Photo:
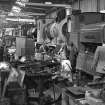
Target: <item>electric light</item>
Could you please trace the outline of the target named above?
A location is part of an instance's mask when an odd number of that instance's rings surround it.
[[[19,13],[21,10],[21,8],[16,6],[13,6],[12,9],[12,11]]]
[[[17,1],[16,4],[18,4],[20,6],[25,7],[25,3]]]
[[[100,10],[100,13],[105,13],[105,10]]]

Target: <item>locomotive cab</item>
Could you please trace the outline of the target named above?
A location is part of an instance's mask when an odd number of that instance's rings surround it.
[[[81,28],[80,33],[79,42],[79,46],[80,50],[78,55],[76,68],[80,70],[84,71],[89,74],[94,75],[97,73],[91,69],[93,68],[91,68],[93,63],[94,54],[96,50],[97,46],[101,46],[103,42],[105,39],[105,23],[96,23],[98,24],[93,24],[87,25]]]

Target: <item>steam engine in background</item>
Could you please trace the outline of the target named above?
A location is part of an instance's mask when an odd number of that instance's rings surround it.
[[[75,44],[79,51],[79,53],[77,59],[77,63],[76,67],[77,69],[87,73],[93,76],[93,75],[97,74],[95,72],[91,70],[91,68],[95,51],[97,47],[98,46],[102,45],[102,44],[105,39],[105,14],[96,12],[87,12],[81,13],[81,11],[79,10],[72,10],[72,12],[70,16],[68,17],[67,18],[66,11],[64,8],[62,11],[62,9],[58,12],[56,12],[52,14],[52,16],[53,17],[49,16],[49,19],[45,19],[44,24],[43,21],[40,19],[38,22],[41,24],[38,24],[39,29],[38,32],[37,37],[39,37],[37,41],[42,42],[48,40],[50,40],[51,44],[54,41],[55,44],[57,44],[60,42],[58,41],[65,42],[65,39],[69,39],[66,41],[71,41]],[[70,32],[68,32],[68,20],[71,22],[69,23],[71,27],[69,27]],[[57,18],[54,18],[55,17]]]

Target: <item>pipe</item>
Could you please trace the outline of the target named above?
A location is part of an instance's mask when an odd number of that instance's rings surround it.
[[[25,5],[37,6],[44,7],[58,7],[71,8],[71,5],[61,4],[47,4],[41,3],[37,3],[27,2],[29,3],[25,3]]]

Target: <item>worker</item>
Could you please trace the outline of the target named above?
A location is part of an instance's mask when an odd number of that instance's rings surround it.
[[[63,57],[62,55],[63,60],[60,61],[64,63],[63,64],[61,64],[65,66],[61,66],[65,69],[64,67],[66,67],[68,69],[70,76],[71,77],[72,75],[72,78],[69,79],[71,79],[70,82],[72,80],[73,81],[73,75],[76,71],[76,61],[78,53],[78,51],[76,47],[73,42],[65,42],[65,44],[62,44],[62,46],[59,52],[59,53],[62,52],[63,52]],[[64,69],[63,71],[65,71]],[[69,66],[68,67],[68,65],[69,65]],[[67,70],[66,69],[66,71],[67,71]]]
[[[92,69],[96,71],[99,75],[99,78],[102,79],[105,75],[105,42],[101,45],[103,46],[98,46],[96,49],[93,61]]]
[[[60,45],[61,43],[61,47],[58,53],[58,55],[61,55],[59,56],[58,57],[58,61],[60,61],[61,65],[61,75],[62,77],[68,79],[71,83],[72,81],[72,76],[71,71],[72,69],[70,60],[67,59],[65,52],[65,48],[67,47],[66,43],[62,43],[61,41]]]
[[[73,42],[68,42],[65,47],[65,51],[66,57],[69,61],[70,59],[72,69],[72,73],[75,73],[76,69],[76,61],[78,53],[78,51],[76,47]]]
[[[0,41],[0,62],[3,61],[3,57],[4,53],[3,55],[4,49],[3,42],[1,38]]]
[[[3,56],[3,59],[4,61],[8,61],[9,60],[8,56],[9,56],[8,52],[8,48],[5,44],[4,49],[3,54],[4,52]]]

